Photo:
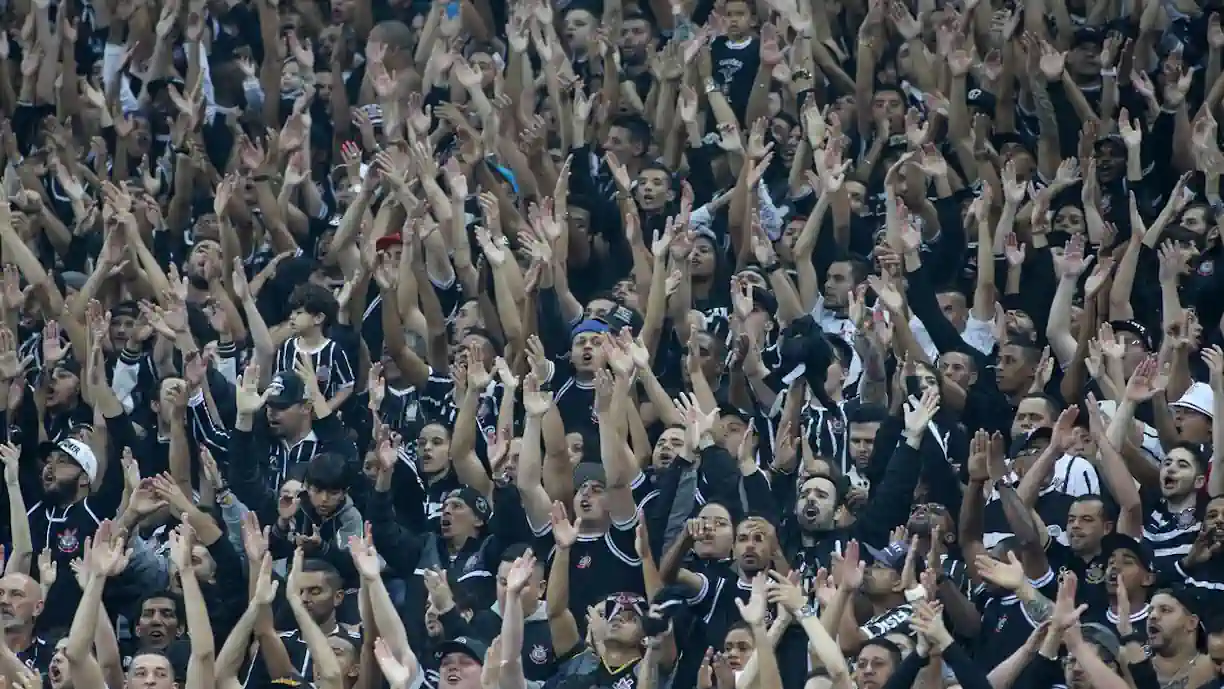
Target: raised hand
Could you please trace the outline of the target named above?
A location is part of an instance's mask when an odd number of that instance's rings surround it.
[[[351,536],[349,540],[349,552],[355,567],[361,577],[367,580],[373,580],[381,575],[381,561],[373,542],[370,523],[366,522],[363,536]]]
[[[576,541],[582,522],[581,518],[571,523],[566,513],[564,504],[557,500],[553,505],[550,516],[554,540],[558,548],[569,549]]]
[[[734,599],[743,620],[750,625],[757,626],[764,624],[767,608],[767,576],[763,573],[759,573],[753,578],[750,597],[746,603],[738,598]]]
[[[1006,590],[1017,591],[1024,585],[1025,579],[1023,567],[1013,552],[1007,552],[1007,562],[1003,562],[984,554],[978,555],[975,561],[978,571],[982,578],[992,584]]]

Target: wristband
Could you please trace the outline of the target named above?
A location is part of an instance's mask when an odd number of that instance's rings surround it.
[[[762,267],[762,271],[766,273],[766,275],[771,274],[777,271],[782,269],[782,263],[776,260],[769,264]]]

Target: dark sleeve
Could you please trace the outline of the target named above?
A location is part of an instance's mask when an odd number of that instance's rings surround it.
[[[137,442],[128,415],[122,411],[117,417],[106,417],[106,426],[110,440],[107,445],[107,466],[96,491],[91,497],[90,503],[98,508],[100,516],[112,516],[116,514],[121,501],[124,487],[124,476],[121,460],[124,447],[137,447]]]
[[[921,474],[922,463],[920,453],[912,447],[902,438],[899,442],[878,488],[873,491],[865,508],[853,527],[859,540],[878,548],[887,547],[890,529],[905,522],[910,512],[914,490]]]
[[[476,636],[471,626],[459,611],[458,606],[454,605],[450,610],[443,614],[438,618],[443,630],[443,638],[452,639],[459,637],[472,637]]]
[[[514,484],[507,485],[495,485],[492,494],[494,510],[492,533],[496,538],[491,539],[504,547],[513,544],[522,543],[529,544],[534,537],[529,526],[519,492]],[[496,552],[494,561],[500,560],[501,552]]]
[[[933,280],[939,279],[938,286],[954,283],[962,273],[967,245],[966,232],[961,219],[961,203],[958,195],[934,200],[934,205],[940,225],[939,238],[930,246],[931,250],[922,256],[922,263]]]
[[[227,478],[232,493],[265,523],[275,519],[277,497],[267,487],[263,477],[263,466],[266,462],[267,454],[266,448],[253,432],[235,429],[230,437],[230,445],[233,461],[229,462]]]
[[[1059,661],[1038,654],[1024,668],[1014,684],[1014,689],[1048,689],[1062,684],[1064,679],[1064,673]]]
[[[562,317],[558,296],[554,287],[542,288],[538,291],[537,308],[538,321],[542,344],[544,345],[546,354],[551,358],[568,353],[570,340],[569,331],[569,323]]]
[[[1162,685],[1159,680],[1150,658],[1145,658],[1142,662],[1129,665],[1131,675],[1134,689],[1160,689]]]
[[[365,518],[370,524],[374,541],[378,551],[393,571],[402,577],[410,576],[415,570],[420,558],[423,541],[399,524],[396,519],[390,492],[370,491]]]
[[[17,140],[19,154],[24,156],[30,153],[39,137],[38,136],[42,121],[46,116],[54,117],[56,113],[53,105],[37,105],[29,103],[18,103],[11,118],[11,127]]]
[[[888,680],[882,689],[910,689],[914,686],[919,674],[929,663],[929,658],[920,656],[917,652],[911,652],[902,662]]]
[[[637,501],[648,531],[651,551],[656,559],[661,557],[665,544],[666,532],[671,512],[675,502],[680,481],[683,473],[691,468],[693,464],[678,456],[669,467],[653,475],[653,490]]]
[[[717,445],[711,445],[700,450],[701,464],[699,469],[700,475],[699,484],[702,488],[702,494],[707,502],[719,502],[725,505],[739,504],[740,500],[739,488],[741,476],[736,461],[728,451]]]
[[[954,351],[964,351],[968,348],[960,334],[944,315],[938,303],[935,290],[929,279],[927,265],[907,274],[907,299],[913,313],[922,323],[939,353]]]
[[[242,563],[228,538],[223,535],[213,543],[206,546],[215,563],[215,600],[209,608],[209,613],[213,621],[212,629],[216,642],[223,644],[244,609],[248,600],[248,586]]]
[[[774,500],[770,485],[763,470],[758,470],[742,478],[743,488],[746,498],[747,507],[750,512],[762,515],[776,526],[780,525],[781,516],[778,509],[778,504]]]
[[[1022,267],[1022,276],[1024,288],[1020,294],[1004,295],[1000,301],[1005,308],[1024,310],[1034,320],[1035,328],[1039,342],[1045,342],[1045,333],[1049,315],[1049,308],[1057,288],[1058,281],[1055,275],[1051,251],[1047,248],[1028,251],[1032,256],[1027,257]]]
[[[689,173],[686,179],[694,191],[694,206],[698,207],[712,199],[717,188],[712,166],[712,155],[705,145],[698,147],[689,147],[686,153],[689,166]]]
[[[983,669],[977,666],[958,643],[954,642],[943,651],[943,659],[951,668],[955,675],[957,682],[965,689],[993,689],[991,684]]]

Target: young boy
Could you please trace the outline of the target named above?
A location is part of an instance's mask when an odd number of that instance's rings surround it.
[[[283,343],[277,353],[275,371],[294,370],[298,352],[309,355],[322,393],[332,409],[340,409],[354,392],[355,375],[349,354],[340,343],[327,336],[336,321],[338,304],[333,294],[324,287],[311,283],[305,283],[296,287],[290,297],[290,314],[288,322],[293,335]]]

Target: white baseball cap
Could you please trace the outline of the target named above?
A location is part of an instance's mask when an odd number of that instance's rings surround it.
[[[1214,419],[1214,392],[1209,384],[1201,382],[1194,382],[1178,400],[1169,405],[1173,407],[1180,407],[1194,411]]]
[[[82,468],[92,483],[97,479],[98,463],[95,453],[89,446],[75,439],[66,438],[56,443],[56,448],[66,454]]]

